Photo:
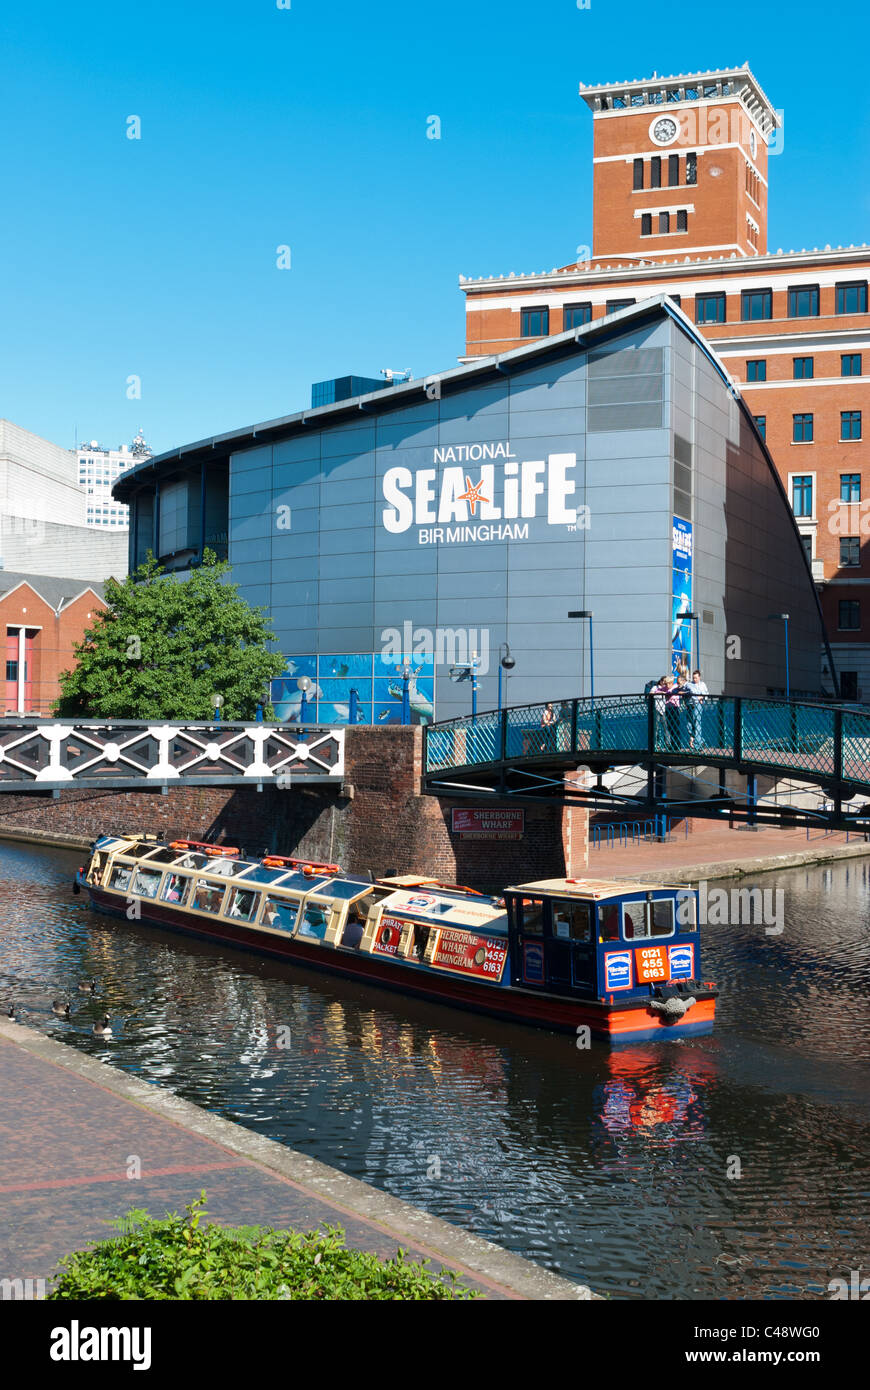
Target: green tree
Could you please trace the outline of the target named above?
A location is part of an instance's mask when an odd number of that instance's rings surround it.
[[[122,583],[110,578],[106,585],[105,604],[75,650],[76,666],[60,674],[61,694],[54,711],[61,717],[87,716],[126,719],[210,720],[213,694],[223,695],[222,719],[233,720],[253,719],[258,701],[285,667],[284,657],[267,649],[275,634],[264,609],[250,607],[238,594],[238,586],[224,580],[230,566],[206,549],[202,564],[185,579],[164,572],[152,556]]]

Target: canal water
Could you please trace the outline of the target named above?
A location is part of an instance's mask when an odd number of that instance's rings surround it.
[[[125,922],[100,917],[69,889],[80,854],[7,844],[0,847],[0,1003],[17,1002],[26,1023],[281,1143],[290,1146],[616,1298],[825,1298],[830,1280],[870,1269],[870,1001],[870,859],[761,876],[759,886],[783,892],[783,932],[769,934],[761,924],[706,928],[703,973],[721,984],[716,1031],[705,1039],[581,1051],[572,1039],[493,1022]],[[92,1022],[106,1011],[117,1034],[111,1044],[92,1038]],[[50,1001],[69,992],[74,1005],[70,1024],[53,1017]],[[96,998],[77,994],[78,982],[97,979]]]

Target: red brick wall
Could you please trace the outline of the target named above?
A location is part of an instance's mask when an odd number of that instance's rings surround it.
[[[348,729],[346,745],[346,782],[342,789],[266,786],[261,793],[254,788],[181,787],[167,793],[73,788],[59,796],[0,793],[0,830],[10,833],[16,829],[92,838],[101,832],[142,831],[177,838],[217,838],[256,855],[268,849],[276,853],[296,853],[335,862],[356,873],[419,872],[491,892],[511,883],[566,873],[562,807],[527,805],[525,837],[519,842],[473,842],[460,840],[449,832],[451,806],[469,806],[469,801],[421,796],[422,729]],[[571,819],[571,863],[576,874],[585,869],[588,826],[586,812],[563,813]]]

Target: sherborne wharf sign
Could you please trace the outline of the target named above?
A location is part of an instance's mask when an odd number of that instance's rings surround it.
[[[384,500],[389,504],[382,512],[384,528],[396,535],[418,526],[418,544],[529,539],[529,520],[545,515],[548,524],[576,530],[589,528],[589,508],[584,504],[574,505],[576,453],[550,453],[546,459],[518,460],[508,441],[434,448],[433,463],[442,466],[440,481],[438,467],[412,471],[400,465],[386,470],[382,484]]]
[[[451,828],[453,834],[459,835],[463,839],[494,840],[520,840],[524,832],[524,810],[520,809],[501,810],[486,808],[453,808]]]

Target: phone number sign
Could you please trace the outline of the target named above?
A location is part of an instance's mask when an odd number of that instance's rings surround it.
[[[650,983],[670,979],[670,972],[666,949],[660,946],[639,948],[635,950],[635,961],[638,984]]]
[[[496,938],[484,937],[441,928],[432,960],[433,965],[460,973],[499,982],[502,976],[507,955],[507,942]]]

